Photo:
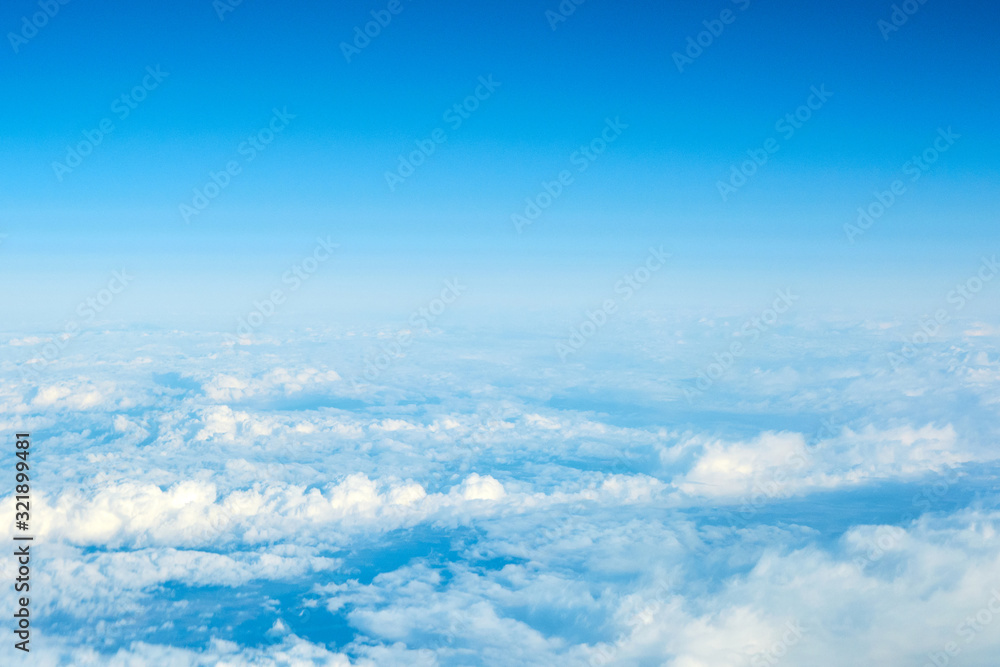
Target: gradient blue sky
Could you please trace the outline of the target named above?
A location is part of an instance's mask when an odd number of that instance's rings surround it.
[[[404,10],[349,64],[338,46],[386,3],[244,2],[220,22],[209,0],[149,6],[123,2],[85,3],[66,4],[17,54],[4,42],[3,164],[2,277],[19,285],[6,304],[27,311],[62,298],[71,306],[123,264],[146,276],[144,301],[173,302],[173,310],[209,313],[255,295],[311,249],[316,234],[333,235],[344,251],[315,300],[333,292],[353,294],[358,304],[397,300],[403,310],[451,274],[477,279],[484,304],[592,301],[609,281],[641,260],[651,243],[674,250],[677,274],[667,300],[686,293],[694,301],[745,301],[791,282],[828,299],[848,293],[847,303],[927,300],[974,269],[981,254],[996,246],[1000,53],[995,49],[996,3],[930,1],[885,41],[876,24],[892,12],[890,2],[795,4],[753,0],[745,11],[730,1],[627,4],[589,0],[553,32],[543,13],[558,6],[554,0],[471,8],[467,3],[403,1]],[[841,226],[897,176],[904,162],[931,144],[939,127],[951,127],[963,137],[854,247],[846,243]],[[606,117],[621,117],[630,127],[533,226],[516,235],[509,216],[568,164],[570,154],[599,133]],[[273,107],[286,107],[297,118],[190,226],[182,223],[177,206],[235,155],[238,144],[267,123]],[[715,183],[775,132],[775,121],[804,102],[811,86],[824,83],[835,95],[728,203],[720,199]],[[443,122],[441,114],[491,73],[502,85],[406,182],[390,193],[382,174]],[[146,67],[159,65],[171,75],[61,183],[51,165],[110,113],[110,103],[142,80]],[[670,56],[728,7],[737,19],[681,74]],[[0,12],[4,33],[19,30],[22,16],[38,11],[36,3],[14,2]]]

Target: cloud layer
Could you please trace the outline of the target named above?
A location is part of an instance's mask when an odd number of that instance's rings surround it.
[[[387,332],[339,331],[261,335],[250,345],[228,345],[222,334],[122,331],[80,337],[62,356],[39,367],[37,350],[48,338],[21,334],[0,339],[0,418],[7,430],[30,428],[38,444],[33,514],[39,546],[35,599],[39,664],[121,665],[662,664],[674,667],[779,665],[921,665],[941,657],[965,665],[989,665],[1000,641],[1000,514],[995,503],[1000,365],[995,326],[972,322],[893,371],[885,362],[896,327],[805,323],[781,326],[692,401],[699,371],[734,335],[723,321],[647,319],[606,330],[568,364],[552,353],[552,339],[515,336],[483,343],[483,334],[431,332],[372,381],[362,380],[366,345]],[[3,559],[0,576],[13,576],[11,559]]]

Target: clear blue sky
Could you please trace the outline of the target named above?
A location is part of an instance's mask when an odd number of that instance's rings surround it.
[[[123,262],[157,278],[161,296],[188,280],[210,301],[216,287],[264,274],[263,284],[311,249],[316,234],[331,234],[344,248],[338,275],[373,297],[466,272],[499,296],[508,284],[528,286],[547,277],[570,290],[571,276],[609,275],[638,261],[652,242],[673,247],[680,271],[724,285],[760,277],[760,288],[791,279],[899,288],[901,271],[924,289],[927,276],[960,278],[997,239],[1000,90],[996,27],[1000,12],[994,2],[930,0],[885,40],[877,22],[892,15],[891,2],[781,3],[766,0],[623,4],[589,0],[553,30],[545,14],[557,1],[523,1],[475,7],[465,2],[401,0],[402,10],[348,64],[339,46],[388,2],[244,2],[220,20],[210,0],[147,4],[72,0],[14,52],[8,36],[0,50],[4,75],[2,186],[3,280],[23,279],[21,293],[39,299],[69,279],[92,283]],[[933,144],[939,127],[962,135],[854,246],[846,242],[842,226],[901,174],[905,162]],[[602,132],[606,118],[619,118],[629,127],[519,236],[510,218],[563,169],[575,170],[571,155]],[[242,169],[205,211],[184,224],[177,207],[235,158]],[[773,136],[781,148],[726,202],[716,183]],[[448,138],[393,192],[384,175],[438,127]],[[115,127],[73,171],[58,179],[52,165],[107,117]],[[733,21],[680,73],[672,57],[727,8]],[[834,94],[787,140],[774,123],[807,101],[811,87],[823,85]],[[269,122],[275,107],[296,116],[251,163],[237,147]],[[501,85],[453,130],[443,115],[491,75]],[[170,74],[124,119],[112,102],[137,86],[156,65]],[[3,33],[21,32],[22,17],[39,11],[37,3],[12,2],[0,12]]]

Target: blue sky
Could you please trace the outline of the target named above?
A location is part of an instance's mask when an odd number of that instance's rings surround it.
[[[718,295],[736,279],[775,283],[788,271],[799,283],[837,281],[854,291],[883,285],[887,266],[915,277],[951,278],[995,237],[998,55],[990,38],[996,8],[987,2],[927,3],[885,41],[876,24],[893,10],[877,3],[848,2],[819,7],[743,1],[619,6],[587,1],[553,31],[545,15],[556,3],[524,2],[472,11],[465,4],[402,2],[400,13],[348,64],[339,45],[384,6],[361,3],[241,3],[221,21],[209,2],[183,2],[160,8],[113,2],[96,9],[71,1],[25,44],[4,51],[8,105],[0,112],[5,131],[4,220],[10,271],[23,271],[41,256],[60,259],[58,270],[81,277],[127,261],[163,281],[238,282],[294,255],[318,233],[333,233],[344,247],[343,275],[394,284],[439,280],[442,268],[474,272],[501,297],[503,281],[525,275],[548,282],[604,264],[612,270],[653,242],[678,246],[678,264],[714,276]],[[846,243],[842,228],[947,126],[962,136],[854,247]],[[520,236],[509,219],[570,163],[573,152],[599,134],[607,118],[620,118],[629,128]],[[267,124],[275,107],[296,116],[203,212],[184,225],[177,208],[235,156],[242,141]],[[772,136],[781,148],[728,202],[721,199],[716,184]],[[449,136],[410,178],[390,192],[383,174],[440,126]],[[52,165],[106,117],[115,128],[73,172],[57,178]],[[811,87],[824,85],[834,94],[791,138],[784,139],[774,123],[806,102]],[[478,77],[492,75],[501,85],[455,130],[442,115],[476,89]],[[733,21],[680,73],[671,58],[727,9]],[[170,74],[124,119],[117,118],[111,103],[143,81],[148,65]],[[35,5],[15,2],[0,19],[13,32]],[[230,297],[203,289],[214,309]]]

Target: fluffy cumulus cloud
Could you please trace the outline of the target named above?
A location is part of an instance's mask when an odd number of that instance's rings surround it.
[[[878,430],[870,424],[857,432],[847,427],[838,435],[808,446],[802,433],[765,432],[749,441],[728,442],[716,439],[703,443],[689,441],[682,445],[700,450],[694,466],[680,479],[679,488],[691,496],[723,496],[744,495],[760,491],[776,495],[788,495],[814,490],[864,484],[878,480],[911,479],[932,473],[940,473],[977,460],[978,455],[992,459],[987,452],[977,454],[962,446],[951,423],[938,428],[931,423],[918,428],[908,426]]]
[[[992,665],[1000,645],[1000,511],[995,501],[1000,397],[999,327],[980,321],[957,326],[895,367],[887,361],[902,340],[898,323],[784,323],[707,386],[702,372],[733,337],[725,318],[678,320],[649,316],[609,327],[565,364],[546,338],[481,332],[426,335],[372,379],[364,375],[366,344],[386,334],[359,330],[272,333],[232,346],[222,334],[121,330],[77,337],[58,357],[41,353],[52,335],[12,334],[0,348],[0,419],[5,431],[30,430],[35,437],[32,519],[38,547],[33,565],[33,657],[40,665],[667,665],[671,667],[814,665]],[[0,578],[14,577],[13,560],[0,558]]]

